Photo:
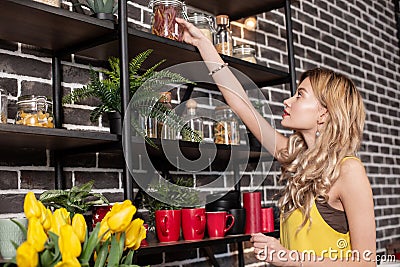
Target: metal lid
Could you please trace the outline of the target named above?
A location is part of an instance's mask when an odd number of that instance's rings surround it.
[[[182,1],[176,0],[151,0],[148,5],[149,8],[152,8],[157,5],[161,5],[176,6],[185,6],[185,5]]]
[[[189,18],[188,16],[189,22],[194,23],[210,23],[208,22],[212,19],[209,16],[203,13],[194,12],[194,13],[189,14]]]
[[[47,96],[26,95],[22,95],[17,98],[17,104],[24,104],[35,103],[39,103],[51,105],[52,104],[51,99],[46,97]]]
[[[161,97],[160,96],[159,102],[166,103],[167,103],[171,102],[172,96],[171,97],[171,92],[167,91],[168,92],[162,92],[160,93]]]
[[[255,48],[254,48],[248,44],[240,44],[242,45],[238,45],[233,48],[233,53],[236,54],[251,55],[255,55]]]
[[[219,25],[228,25],[229,23],[229,16],[227,15],[220,15],[216,16],[216,24]]]

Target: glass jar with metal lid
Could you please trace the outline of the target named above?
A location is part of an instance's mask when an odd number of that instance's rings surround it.
[[[214,142],[217,144],[238,145],[240,142],[239,128],[239,124],[236,116],[234,112],[227,106],[220,106],[215,108],[216,116],[216,122],[214,125]]]
[[[26,95],[18,97],[17,103],[17,112],[16,116],[15,123],[28,126],[33,126],[49,128],[54,128],[54,122],[52,110],[52,104],[51,100],[44,96]]]
[[[242,45],[235,46],[233,49],[233,56],[242,60],[247,61],[253,63],[257,63],[255,56],[255,54],[256,52],[254,48],[247,44],[240,44]]]
[[[182,41],[183,35],[183,27],[175,21],[175,18],[183,18],[188,20],[186,8],[186,5],[182,2],[178,0],[152,0],[149,4],[149,8],[153,9],[152,18],[152,33],[160,36],[168,38],[173,40]]]
[[[199,28],[202,33],[212,42],[213,42],[213,35],[215,31],[212,18],[206,14],[194,12],[195,13],[190,14],[189,19],[188,17],[189,22],[190,22],[198,28]]]

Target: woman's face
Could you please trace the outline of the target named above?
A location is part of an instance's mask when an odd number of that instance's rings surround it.
[[[285,108],[282,116],[283,118],[281,123],[284,127],[301,132],[303,135],[310,134],[314,136],[317,130],[317,124],[319,120],[322,108],[317,99],[311,86],[310,79],[306,78],[299,86],[294,96],[284,101]]]

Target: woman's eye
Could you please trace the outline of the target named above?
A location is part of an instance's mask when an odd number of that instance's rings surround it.
[[[297,94],[297,98],[301,97],[302,95],[299,91]]]

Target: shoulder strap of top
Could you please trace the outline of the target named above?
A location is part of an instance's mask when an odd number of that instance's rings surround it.
[[[355,159],[361,162],[361,161],[358,157],[354,156],[347,156],[343,158],[341,162],[342,163],[348,159]]]

